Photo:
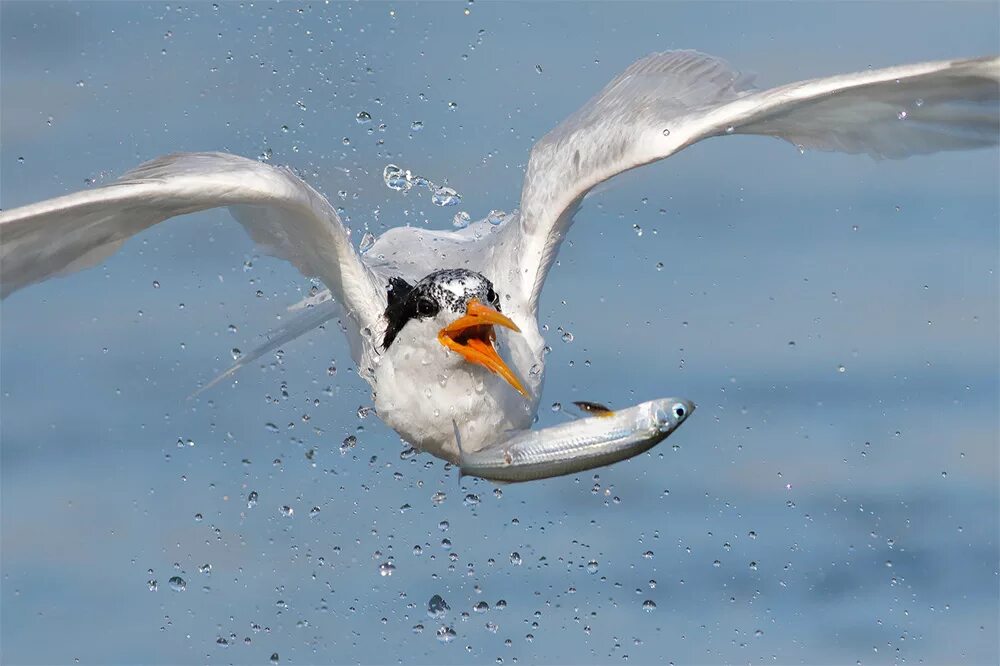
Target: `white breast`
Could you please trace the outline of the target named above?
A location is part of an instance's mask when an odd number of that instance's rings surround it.
[[[515,391],[506,381],[483,368],[468,363],[433,340],[425,345],[393,345],[379,361],[374,373],[375,405],[380,418],[415,448],[453,462],[459,459],[453,424],[458,425],[463,451],[476,451],[491,443],[507,437],[511,431],[530,427],[537,408],[541,377],[540,366],[533,377],[526,376],[531,366],[522,369],[518,362],[527,350],[515,349],[511,359],[514,368],[522,377],[534,397],[529,401]]]

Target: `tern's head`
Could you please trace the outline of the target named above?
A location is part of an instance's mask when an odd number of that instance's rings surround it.
[[[387,325],[382,348],[387,351],[394,344],[405,344],[434,336],[441,345],[457,353],[464,361],[482,366],[506,380],[514,388],[527,398],[527,393],[517,377],[498,354],[494,345],[496,325],[520,332],[517,326],[500,312],[500,299],[491,282],[480,273],[463,269],[451,269],[433,272],[413,286],[400,278],[392,278],[389,285],[388,304],[385,313]]]

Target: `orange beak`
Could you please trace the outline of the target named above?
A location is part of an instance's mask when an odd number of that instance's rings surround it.
[[[468,302],[466,315],[458,319],[439,331],[438,341],[447,348],[460,354],[466,361],[483,366],[503,378],[525,398],[530,397],[520,381],[499,355],[494,347],[495,333],[493,326],[498,325],[520,333],[519,328],[508,318],[493,308],[483,304],[476,299],[472,299]]]

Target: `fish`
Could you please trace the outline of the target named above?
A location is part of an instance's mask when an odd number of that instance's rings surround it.
[[[571,474],[611,464],[632,457],[649,450],[679,428],[695,410],[695,403],[683,398],[663,398],[646,402],[618,411],[611,410],[597,403],[584,403],[584,410],[596,415],[538,430],[519,431],[508,437],[475,451],[463,451],[457,424],[454,429],[458,446],[460,476],[471,476],[502,483],[522,482]]]

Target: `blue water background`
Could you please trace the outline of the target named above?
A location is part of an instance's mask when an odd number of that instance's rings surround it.
[[[669,394],[695,399],[699,411],[667,443],[634,460],[592,473],[501,489],[458,476],[429,455],[402,460],[399,438],[374,417],[357,416],[372,401],[336,326],[310,334],[193,401],[186,396],[229,364],[233,347],[249,351],[311,287],[291,266],[259,254],[224,210],[188,216],[145,232],[99,268],[25,289],[3,302],[0,335],[0,656],[4,663],[266,663],[276,652],[280,663],[667,663],[996,663],[998,659],[998,152],[990,150],[891,161],[798,151],[774,139],[726,136],[627,175],[587,200],[546,286],[540,312],[551,346],[540,425],[562,420],[548,405],[586,399],[622,406]],[[477,217],[516,207],[529,146],[636,58],[657,49],[694,48],[725,57],[769,85],[843,71],[999,51],[997,3],[563,4],[3,3],[0,7],[0,204],[6,209],[107,181],[141,161],[175,150],[224,150],[294,166],[344,210],[358,237],[404,223],[447,229],[457,209]],[[426,193],[387,190],[381,172],[391,162],[454,188],[464,197],[459,208],[436,208]],[[426,604],[437,593],[451,608],[443,618],[429,618]],[[457,634],[449,644],[435,638],[443,625]],[[349,434],[359,443],[341,455]]]

